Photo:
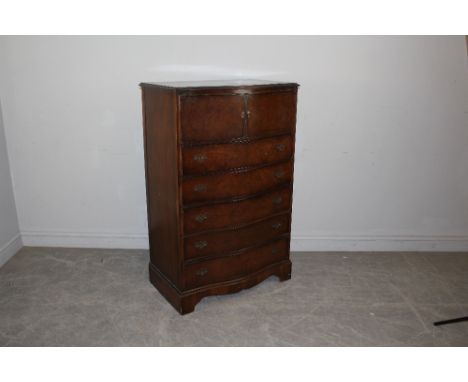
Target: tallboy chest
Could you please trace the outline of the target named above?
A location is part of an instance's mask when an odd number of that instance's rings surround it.
[[[150,251],[150,281],[181,314],[192,312],[196,304],[205,296],[232,293],[252,286],[274,274],[284,281],[291,277],[291,264],[289,257],[297,93],[298,84],[251,80],[207,81],[196,83],[142,83],[147,201]]]

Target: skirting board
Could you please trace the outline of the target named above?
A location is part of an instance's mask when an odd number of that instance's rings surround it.
[[[468,236],[293,236],[291,242],[291,251],[303,252],[304,251],[317,251],[321,252],[334,251],[357,252],[468,252]]]
[[[0,248],[0,267],[2,266],[21,249],[23,245],[22,242],[20,234],[19,233],[16,235],[4,245]]]
[[[291,251],[370,251],[408,251],[457,252],[468,252],[468,236],[296,236],[292,235]],[[23,245],[28,246],[33,246],[101,248],[148,249],[148,236],[143,234],[84,233],[25,231],[22,235]]]
[[[59,232],[41,231],[22,231],[21,234],[24,246],[51,247],[91,248],[135,249],[148,249],[148,236],[144,234],[122,234],[100,233]]]

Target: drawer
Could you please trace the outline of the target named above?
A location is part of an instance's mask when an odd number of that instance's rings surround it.
[[[190,234],[209,230],[226,228],[232,226],[236,226],[260,219],[280,212],[289,210],[291,203],[291,187],[287,186],[281,190],[245,200],[185,209],[184,214],[184,230],[185,234]]]
[[[194,235],[184,239],[184,247],[185,259],[217,255],[227,253],[261,244],[270,240],[278,236],[289,232],[290,213],[270,218],[263,221],[240,228]]]
[[[288,135],[279,137],[263,139],[243,144],[224,144],[183,148],[182,152],[183,162],[183,173],[187,175],[202,174],[208,172],[217,171],[250,166],[257,166],[261,164],[266,164],[284,161],[291,157],[293,150],[293,146],[292,137]]]
[[[233,280],[260,270],[268,266],[289,258],[289,243],[288,239],[282,239],[266,245],[248,250],[237,255],[222,257],[184,266],[184,272],[185,288],[186,290],[214,283]]]
[[[284,183],[290,183],[292,180],[293,164],[292,160],[284,163],[259,168],[251,170],[242,171],[217,175],[196,176],[183,180],[182,186],[183,192],[183,201],[184,205],[189,205],[193,203],[199,203],[251,195],[262,192]]]
[[[289,133],[294,131],[296,120],[296,92],[284,92],[266,93],[249,95],[247,103],[248,111],[248,125],[247,134],[251,137],[265,137],[282,133]]]
[[[242,96],[236,95],[207,95],[203,96],[185,96],[180,98],[180,119],[182,134],[182,142],[210,141],[225,140],[241,137],[243,132],[244,121],[242,117],[244,108],[244,101]]]

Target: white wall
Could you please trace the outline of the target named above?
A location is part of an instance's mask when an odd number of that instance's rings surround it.
[[[139,82],[193,79],[264,78],[300,82],[293,223],[293,249],[314,250],[329,249],[406,250],[468,250],[468,84],[466,49],[464,37],[5,37],[0,40],[7,58],[0,69],[5,85],[0,89],[15,186],[20,226],[26,244],[134,247],[145,247],[147,234]]]
[[[14,198],[6,144],[3,123],[1,103],[0,104],[0,267],[10,259],[22,246]]]

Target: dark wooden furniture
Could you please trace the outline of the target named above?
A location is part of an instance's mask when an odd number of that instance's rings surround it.
[[[232,293],[252,286],[274,274],[282,281],[291,278],[291,263],[289,259],[296,110],[297,84],[248,80],[244,81],[207,81],[196,83],[142,83],[147,197],[150,255],[150,281],[181,314],[192,312],[196,304],[205,296]]]

